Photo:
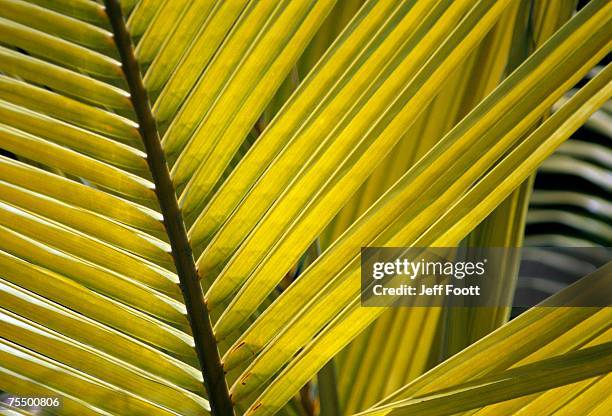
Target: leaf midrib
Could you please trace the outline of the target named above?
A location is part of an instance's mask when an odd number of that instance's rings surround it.
[[[199,278],[182,216],[178,204],[175,191],[161,143],[155,120],[152,114],[147,92],[144,87],[139,67],[135,57],[131,39],[126,27],[118,0],[104,0],[106,11],[111,24],[115,42],[121,58],[122,68],[128,84],[132,103],[139,123],[139,129],[147,154],[147,160],[155,185],[155,190],[172,250],[173,256],[195,343],[195,347],[200,364],[213,415],[233,415],[233,409],[209,315],[200,285]]]

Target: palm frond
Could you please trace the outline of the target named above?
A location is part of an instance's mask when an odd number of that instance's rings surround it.
[[[365,414],[523,414],[578,409],[609,384],[610,360],[609,309],[535,307],[507,323],[509,309],[500,307],[491,313],[424,308],[405,310],[360,307],[360,248],[364,246],[457,246],[466,239],[473,246],[521,246],[524,226],[551,219],[582,231],[603,245],[611,241],[607,201],[570,192],[537,191],[532,198],[538,208],[525,215],[533,172],[574,172],[609,190],[607,153],[596,145],[561,144],[612,96],[612,66],[603,66],[579,89],[576,85],[611,51],[612,3],[592,0],[574,16],[572,1],[482,0],[283,0],[279,1],[45,0],[0,0],[0,389],[8,394],[62,396],[59,414],[158,415],[300,414],[299,403],[292,399],[319,371],[321,412],[361,412]],[[609,265],[556,295],[557,299],[602,295]],[[500,297],[509,297],[516,281],[516,267],[498,282]],[[588,207],[600,217],[557,209],[560,203]],[[609,128],[609,110],[590,119],[597,128]],[[610,404],[600,399],[588,406],[595,413]],[[308,409],[318,408],[307,391],[301,392]],[[414,328],[422,328],[420,345],[411,338]],[[403,349],[409,358],[395,364],[394,357]],[[22,409],[3,407],[7,414],[23,414]],[[323,244],[320,256],[308,249]],[[441,334],[444,323],[454,329]]]

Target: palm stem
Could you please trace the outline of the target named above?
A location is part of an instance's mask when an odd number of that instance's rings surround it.
[[[189,240],[177,200],[174,186],[172,182],[154,118],[152,114],[148,96],[143,84],[138,64],[134,55],[130,36],[126,27],[118,0],[105,0],[106,10],[113,30],[115,42],[120,54],[124,72],[130,90],[131,98],[138,121],[141,134],[147,154],[147,160],[155,185],[156,191],[169,240],[195,343],[195,347],[201,368],[213,415],[224,416],[233,415],[233,409],[209,315],[203,295]]]

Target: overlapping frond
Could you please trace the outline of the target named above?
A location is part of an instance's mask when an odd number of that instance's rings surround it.
[[[512,321],[392,394],[363,414],[389,414],[395,412],[394,407],[399,408],[395,414],[403,414],[398,405],[401,401],[429,395],[433,399],[436,391],[453,390],[453,387],[468,387],[471,381],[504,374],[507,369],[518,369],[525,365],[544,363],[548,357],[555,356],[562,360],[563,354],[599,346],[605,350],[610,344],[609,308],[549,307],[563,297],[569,305],[585,296],[602,299],[598,292],[609,276],[611,265],[607,265],[556,295],[556,300],[551,299],[531,309]],[[540,394],[532,395],[526,390],[516,396],[526,396],[485,407],[472,414],[485,415],[509,415],[527,408],[540,398]],[[544,414],[553,414],[564,406],[572,406],[571,401],[581,391],[569,380],[563,381],[563,374],[558,385],[571,384],[565,388],[549,391],[558,398]],[[603,360],[591,376],[609,374],[609,354],[602,351],[596,354]],[[583,376],[583,389],[595,383],[609,383],[608,376],[594,378]],[[514,380],[517,393],[528,388],[529,378]],[[487,405],[487,403],[479,403],[461,410],[468,410]],[[538,383],[544,390],[553,387]],[[565,393],[567,402],[562,399],[561,392]],[[440,414],[447,414],[439,407]],[[599,400],[594,407],[603,403]],[[527,335],[537,333],[537,337]],[[561,364],[556,368],[561,371]],[[509,394],[505,399],[512,399]],[[413,414],[407,409],[406,414]]]

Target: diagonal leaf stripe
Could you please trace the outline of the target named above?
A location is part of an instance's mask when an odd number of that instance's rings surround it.
[[[136,59],[142,64],[147,64],[160,48],[167,33],[171,32],[171,28],[179,22],[182,18],[189,1],[185,0],[177,0],[170,2],[163,2],[155,16],[139,40],[134,52]]]
[[[178,72],[192,54],[200,63],[192,64],[192,67],[201,67],[206,60],[206,56],[210,56],[213,52],[205,53],[201,51],[196,52],[199,43],[203,43],[202,47],[206,47],[210,51],[214,51],[214,43],[205,38],[207,31],[217,30],[233,22],[236,13],[240,12],[243,7],[243,2],[216,2],[209,0],[201,0],[192,2],[179,24],[186,28],[182,30],[175,26],[174,32],[168,40],[162,45],[160,50],[147,70],[142,82],[149,92],[158,92],[171,76]],[[223,17],[219,22],[213,20],[224,9],[228,8],[235,14]],[[188,72],[193,75],[193,70]]]
[[[2,194],[0,199],[16,207],[26,208],[32,213],[82,232],[86,235],[95,235],[101,240],[141,257],[146,258],[167,269],[172,270],[173,265],[170,254],[170,249],[168,244],[150,235],[130,227],[123,225],[97,214],[81,209],[3,181],[0,181],[0,187]],[[176,281],[167,272],[163,274],[169,277],[171,281]]]
[[[33,111],[23,107],[14,105],[5,101],[0,101],[0,115],[7,124],[14,128],[33,135],[73,149],[97,159],[127,170],[142,173],[146,172],[147,167],[144,153],[129,146],[110,140],[103,136]]]
[[[56,199],[114,219],[119,222],[141,229],[158,233],[162,232],[161,216],[158,212],[98,190],[53,174],[24,163],[0,156],[0,179],[15,185]]]
[[[79,0],[69,0],[65,2],[57,2],[53,0],[32,0],[31,2],[39,5],[43,7],[48,8],[69,16],[91,22],[100,26],[109,26],[103,6],[98,3]]]
[[[21,0],[0,0],[0,16],[34,29],[40,30],[42,32],[109,54],[115,53],[112,35],[109,31],[86,22],[46,8]],[[72,10],[77,10],[74,6]]]
[[[429,395],[390,405],[394,409],[388,412],[383,409],[359,414],[363,415],[440,415],[440,416],[453,414],[459,411],[472,409],[496,402],[501,398],[505,399],[517,397],[540,391],[607,373],[612,369],[612,341],[597,346],[588,348],[502,372],[496,375],[472,381],[452,389],[434,392]]]
[[[14,46],[29,51],[31,54],[47,58],[59,64],[67,65],[76,69],[81,70],[89,74],[109,78],[119,78],[121,75],[121,70],[119,62],[99,53],[45,33],[0,17],[0,36],[6,39],[10,37]]]
[[[122,141],[133,142],[139,139],[137,128],[137,124],[126,118],[85,104],[81,102],[17,80],[0,74],[0,98],[21,106],[53,116],[100,133],[107,134]]]
[[[4,47],[0,47],[0,69],[4,73],[14,76],[23,78],[30,82],[48,86],[67,95],[82,99],[88,102],[117,109],[126,110],[131,109],[131,104],[129,100],[129,94],[119,88],[110,85],[106,83],[33,57],[27,56]]]
[[[85,179],[133,199],[146,201],[154,198],[153,185],[149,182],[137,176],[128,173],[55,144],[50,143],[30,134],[5,125],[0,125],[0,144],[5,149],[21,156],[47,165],[51,167],[62,167],[68,173]]]

